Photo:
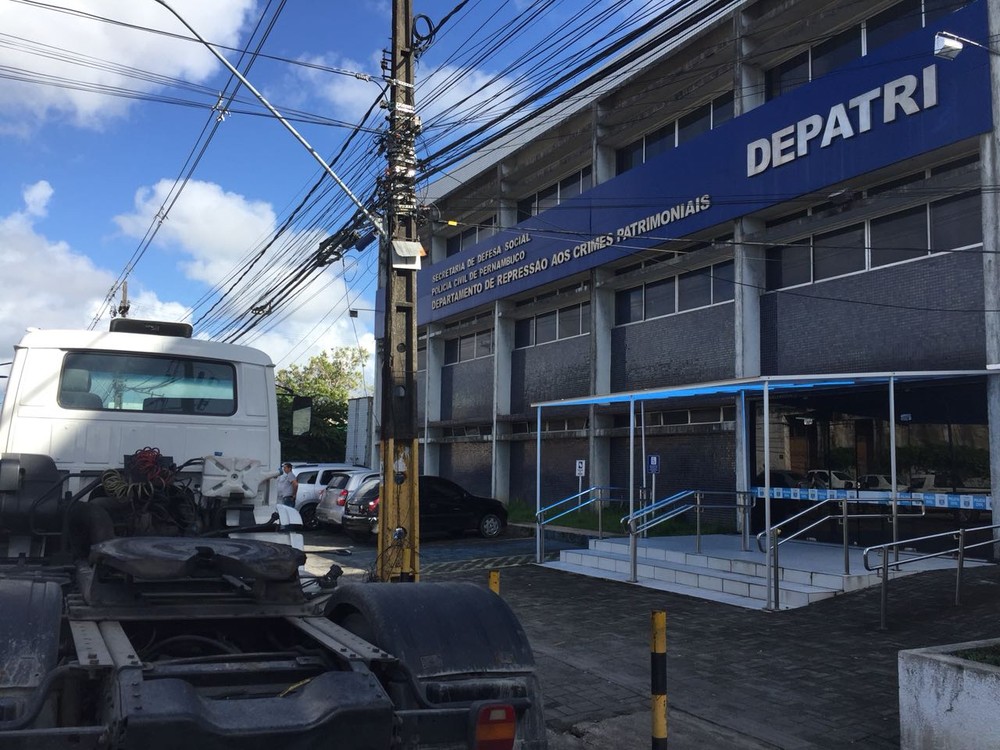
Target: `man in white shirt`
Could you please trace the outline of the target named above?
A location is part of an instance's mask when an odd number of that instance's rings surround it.
[[[277,479],[279,502],[285,505],[295,507],[295,498],[298,488],[298,484],[296,476],[292,471],[292,464],[285,462],[282,467],[282,472]]]

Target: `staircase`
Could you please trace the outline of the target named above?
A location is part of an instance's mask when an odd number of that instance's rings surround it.
[[[695,537],[659,537],[637,540],[637,585],[710,600],[751,609],[765,609],[767,601],[766,557],[754,547],[752,551],[742,552],[740,536],[708,535],[701,538],[701,550],[697,551]],[[788,609],[800,607],[847,592],[880,584],[880,574],[864,570],[861,548],[849,549],[850,573],[844,574],[844,555],[842,546],[810,542],[788,542],[779,548],[779,609]],[[558,561],[544,563],[545,567],[596,577],[625,582],[631,577],[628,537],[590,539],[586,549],[563,550]],[[922,563],[911,566],[909,572],[955,566],[947,560],[928,560],[925,568]]]

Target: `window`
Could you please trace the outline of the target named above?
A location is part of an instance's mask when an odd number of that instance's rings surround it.
[[[643,308],[643,288],[640,286],[629,289],[621,290],[616,293],[615,304],[615,325],[622,325],[642,320]]]
[[[672,314],[676,311],[675,290],[676,286],[675,277],[647,284],[645,288],[644,315],[646,319]]]
[[[766,99],[770,101],[797,88],[809,80],[809,51],[807,50],[767,71],[765,75]]]
[[[682,311],[710,305],[712,301],[711,296],[712,290],[711,267],[707,267],[679,275],[678,280],[678,311]]]
[[[643,163],[643,139],[637,141],[617,150],[616,155],[616,174],[622,174],[635,167]]]
[[[519,201],[517,205],[518,221],[523,221],[562,202],[578,195],[590,187],[592,169],[589,165],[554,184],[547,186],[538,192]]]
[[[426,344],[417,347],[417,371],[425,371],[427,367],[427,351]]]
[[[459,360],[459,339],[449,339],[444,342],[444,364],[447,365],[457,363]]]
[[[525,348],[534,345],[534,318],[528,318],[515,321],[514,340],[514,348]]]
[[[981,198],[979,192],[971,192],[956,197],[935,202],[930,205],[931,239],[931,251],[948,250],[982,243]]]
[[[675,125],[673,122],[645,136],[645,144],[644,161],[647,161],[654,157],[675,147]]]
[[[712,267],[712,299],[713,303],[718,303],[726,301],[733,300],[735,295],[735,285],[734,281],[735,267],[734,262],[730,261],[729,262],[718,264]]]
[[[581,334],[587,334],[591,333],[590,302],[580,304],[581,312]]]
[[[855,26],[833,37],[818,45],[811,50],[811,79],[814,80],[836,69],[853,60],[862,57],[862,35],[860,26]]]
[[[69,352],[64,358],[57,401],[62,408],[77,409],[136,411],[174,414],[223,416],[235,414],[236,407],[235,369],[232,364],[167,356],[107,353]]]
[[[682,144],[691,140],[697,136],[709,131],[712,125],[712,111],[711,104],[709,103],[694,110],[678,120],[677,139],[678,144]]]
[[[865,238],[864,225],[860,224],[848,228],[815,236],[813,242],[814,279],[818,280],[846,274],[865,269]]]
[[[766,287],[770,290],[809,283],[811,279],[811,248],[806,244],[798,244],[790,246],[782,246],[770,248],[766,251]]]
[[[927,221],[927,210],[925,204],[909,210],[874,219],[870,223],[871,267],[876,267],[924,256],[928,254]]]
[[[535,321],[535,341],[536,345],[556,340],[557,336],[557,313],[555,311],[545,314],[536,316]]]
[[[458,234],[446,238],[446,256],[450,257],[464,250],[471,248],[479,242],[484,241],[497,232],[497,220],[495,215],[483,219],[483,223],[470,226]]]
[[[480,358],[493,355],[493,329],[486,331],[482,331],[476,334],[476,344],[475,357]]]
[[[459,340],[459,361],[468,361],[474,359],[476,355],[476,334],[461,337]]]
[[[715,99],[712,103],[712,128],[715,128],[730,120],[734,117],[734,96],[732,92],[727,93]]]
[[[921,0],[904,0],[869,19],[866,23],[866,30],[867,52],[871,51],[911,32],[921,28]]]
[[[561,339],[579,335],[581,331],[581,326],[580,305],[573,306],[561,309],[558,313],[558,337]]]

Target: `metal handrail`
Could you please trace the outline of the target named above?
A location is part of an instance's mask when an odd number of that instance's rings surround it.
[[[559,500],[537,511],[535,515],[536,519],[536,563],[541,564],[544,560],[544,526],[570,513],[580,509],[594,502],[610,501],[617,499],[603,494],[607,492],[619,491],[623,488],[608,486],[594,486]],[[550,518],[546,518],[545,513],[573,501],[577,501],[576,505]],[[598,537],[603,539],[603,505],[598,504]],[[598,493],[584,502],[580,500],[594,492]]]
[[[707,508],[732,509],[732,504],[704,504],[700,501],[704,495],[728,495],[736,494],[737,498],[736,508],[743,514],[742,525],[744,532],[743,542],[744,550],[748,549],[746,534],[748,523],[746,507],[751,503],[741,499],[750,493],[737,491],[733,492],[689,490],[683,490],[670,496],[660,499],[621,518],[620,523],[627,524],[629,531],[629,548],[631,576],[629,580],[633,582],[637,580],[638,535],[662,523],[677,517],[693,509],[696,513],[695,546],[696,555],[701,553],[701,511]],[[671,506],[676,506],[671,511],[640,524],[638,520]],[[677,504],[693,495],[695,499],[695,503]]]
[[[844,575],[850,575],[850,554],[847,521],[853,519],[893,518],[892,514],[881,513],[869,514],[848,514],[847,509],[848,503],[853,499],[856,505],[862,503],[861,499],[828,497],[758,533],[756,537],[759,550],[767,555],[770,549],[770,574],[769,587],[773,592],[773,599],[769,596],[768,601],[769,607],[772,601],[776,610],[780,608],[780,580],[779,549],[780,545],[793,540],[829,520],[838,519],[843,523],[842,545],[843,549]],[[830,502],[842,503],[840,513],[827,515],[779,540],[779,536],[783,526],[812,512]],[[926,515],[926,508],[921,505],[921,513],[902,514],[909,517]],[[764,537],[768,537],[771,542],[766,549],[762,542]],[[896,518],[900,517],[898,504],[895,511]]]
[[[871,546],[864,550],[863,561],[866,570],[873,572],[880,570],[881,577],[880,630],[887,630],[887,612],[889,568],[893,567],[898,571],[902,566],[929,559],[948,556],[957,556],[955,596],[955,605],[960,607],[961,601],[962,575],[964,567],[965,551],[999,543],[992,533],[987,541],[965,544],[966,533],[1000,529],[1000,524],[992,524],[965,529],[960,527],[957,531],[940,532],[935,534]],[[958,539],[958,545],[951,549],[899,559],[898,550],[900,545],[930,540],[949,536]],[[877,569],[870,566],[869,554],[877,550],[881,550],[882,560]],[[897,559],[893,562],[888,561],[890,548],[897,554]]]

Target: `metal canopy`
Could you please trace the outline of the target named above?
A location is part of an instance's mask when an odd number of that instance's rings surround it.
[[[532,403],[532,407],[537,409],[536,440],[536,508],[539,513],[542,507],[541,480],[542,413],[544,409],[572,406],[629,404],[629,514],[635,512],[635,408],[646,401],[715,396],[729,394],[742,399],[752,393],[760,393],[763,399],[764,423],[769,424],[770,396],[774,393],[809,390],[814,391],[880,385],[887,387],[887,413],[893,420],[895,413],[895,389],[897,383],[942,381],[998,374],[994,369],[975,370],[904,371],[896,372],[840,373],[770,376],[727,380],[556,400]],[[768,609],[778,609],[777,586],[772,586],[772,574],[777,572],[776,542],[769,532],[765,561]],[[770,461],[770,429],[763,430],[764,452],[765,527],[771,530]],[[893,540],[898,540],[895,431],[890,433],[890,447],[892,490]],[[542,528],[540,523],[535,530],[538,562],[542,560]],[[635,563],[635,534],[630,536],[630,556],[633,562],[632,580],[636,580]]]
[[[564,406],[599,405],[729,394],[763,393],[765,387],[771,392],[801,389],[841,388],[868,385],[887,384],[891,382],[944,380],[998,374],[990,369],[976,370],[881,372],[869,373],[838,373],[768,376],[752,378],[722,380],[698,384],[692,384],[562,399],[532,403],[530,407],[539,409]]]

